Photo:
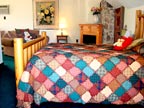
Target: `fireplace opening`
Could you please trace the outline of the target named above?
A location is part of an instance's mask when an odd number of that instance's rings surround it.
[[[96,44],[96,36],[94,35],[83,35],[83,43],[86,44],[90,44],[88,45],[92,44]]]

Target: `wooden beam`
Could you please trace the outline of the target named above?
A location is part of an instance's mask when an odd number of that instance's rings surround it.
[[[24,72],[24,67],[23,56],[24,58],[23,53],[23,39],[21,38],[14,38],[14,56],[15,66],[16,80],[16,86],[18,86],[18,83],[21,77],[23,70]]]
[[[141,29],[140,25],[141,27],[139,17],[141,14],[142,13],[141,10],[137,10],[136,13],[136,17],[135,21],[136,19],[135,24],[136,22],[135,27],[135,37],[133,38],[138,39],[140,35],[140,27]]]

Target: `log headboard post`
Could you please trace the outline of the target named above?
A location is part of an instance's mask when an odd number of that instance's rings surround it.
[[[135,23],[135,37],[133,38],[138,39],[142,37],[142,35],[141,37],[142,33],[143,25],[142,24],[144,23],[141,22],[141,18],[140,18],[142,14],[142,11],[140,10],[136,10],[136,15],[135,19],[136,17],[135,21],[136,25]]]
[[[15,66],[16,80],[16,85],[18,85],[19,80],[18,80],[21,76],[22,73],[24,69],[24,64],[23,59],[19,59],[22,58],[23,58],[23,38],[15,38],[14,41],[14,56]]]
[[[46,32],[42,32],[41,36],[45,38],[46,38],[46,39],[45,39],[43,44],[46,45],[47,41],[47,38]]]

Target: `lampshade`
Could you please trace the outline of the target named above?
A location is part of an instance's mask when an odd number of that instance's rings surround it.
[[[59,26],[60,30],[61,29],[65,28],[65,24],[64,23],[60,23]]]

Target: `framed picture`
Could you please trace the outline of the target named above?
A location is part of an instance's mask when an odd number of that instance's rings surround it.
[[[58,1],[60,0],[33,0],[34,6],[33,4],[34,8],[34,13],[33,11],[34,15],[34,29],[58,29],[58,20],[59,22],[58,15]]]

